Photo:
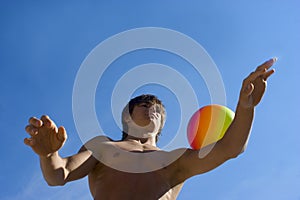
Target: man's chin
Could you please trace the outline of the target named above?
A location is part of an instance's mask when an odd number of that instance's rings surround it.
[[[132,134],[133,137],[147,139],[145,138],[150,138],[156,135],[158,133],[154,132],[151,132],[147,131],[147,132],[136,134]]]

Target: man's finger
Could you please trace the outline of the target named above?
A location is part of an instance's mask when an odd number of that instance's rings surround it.
[[[42,121],[45,126],[50,128],[53,124],[54,126],[54,122],[51,120],[49,116],[45,115],[44,114],[41,118]]]
[[[261,71],[268,70],[277,60],[277,58],[275,57],[273,58],[272,58],[268,60],[262,64],[257,67],[256,70],[257,71]]]
[[[265,81],[276,71],[273,69],[268,71],[262,76]]]
[[[30,134],[32,136],[36,135],[38,132],[38,128],[35,127],[31,125],[29,125],[25,127],[26,132]]]
[[[24,141],[25,144],[32,147],[33,146],[35,142],[34,143],[34,139],[30,138],[25,138]]]
[[[35,117],[31,117],[29,120],[29,124],[30,124],[38,128],[39,126],[40,128],[43,124],[43,122]]]
[[[31,129],[32,129],[32,125],[28,125],[25,127],[25,131],[28,133],[30,133]]]
[[[244,88],[245,87],[249,84],[255,81],[255,79],[256,79],[261,76],[265,74],[265,71],[255,71],[251,73],[250,74],[246,79],[245,77],[243,84],[244,84]]]
[[[273,69],[272,69],[268,71],[269,68],[276,62],[277,58],[272,58],[261,65],[257,67],[257,68],[254,72],[250,73],[250,74],[244,81],[245,84],[247,85],[252,82],[257,78],[261,76],[265,80],[272,74],[276,71]]]

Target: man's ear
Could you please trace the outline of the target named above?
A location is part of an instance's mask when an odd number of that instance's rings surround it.
[[[131,122],[132,120],[132,119],[129,113],[127,113],[124,117],[124,121],[127,123]]]

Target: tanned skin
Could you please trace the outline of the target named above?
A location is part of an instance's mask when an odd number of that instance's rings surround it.
[[[255,107],[261,100],[266,88],[266,79],[275,72],[270,67],[275,63],[276,59],[271,59],[256,68],[257,69],[244,79],[241,89],[234,119],[223,138],[211,146],[207,146],[200,150],[204,152],[209,149],[204,157],[199,157],[199,150],[195,150],[186,148],[176,149],[170,152],[160,150],[156,145],[155,137],[158,126],[160,126],[160,114],[151,106],[143,104],[135,106],[131,116],[128,120],[129,126],[128,135],[123,141],[114,141],[104,136],[95,137],[82,147],[78,153],[69,157],[62,158],[58,152],[67,140],[67,133],[63,126],[57,127],[51,118],[45,115],[40,118],[32,117],[29,119],[29,123],[26,127],[26,131],[31,137],[25,138],[24,143],[32,148],[35,153],[39,156],[42,172],[47,183],[52,186],[63,185],[68,182],[88,176],[91,193],[94,199],[98,200],[103,199],[143,200],[166,199],[176,199],[177,196],[184,182],[190,177],[207,172],[217,167],[226,161],[236,157],[243,152],[248,140],[253,119]]]

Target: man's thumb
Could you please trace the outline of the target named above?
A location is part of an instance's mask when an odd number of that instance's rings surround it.
[[[252,94],[250,93],[252,93],[254,89],[254,85],[251,83],[249,83],[244,90],[244,93],[248,96]]]
[[[62,126],[61,126],[58,128],[58,132],[57,136],[60,141],[65,141],[67,138],[67,134],[65,128]]]

